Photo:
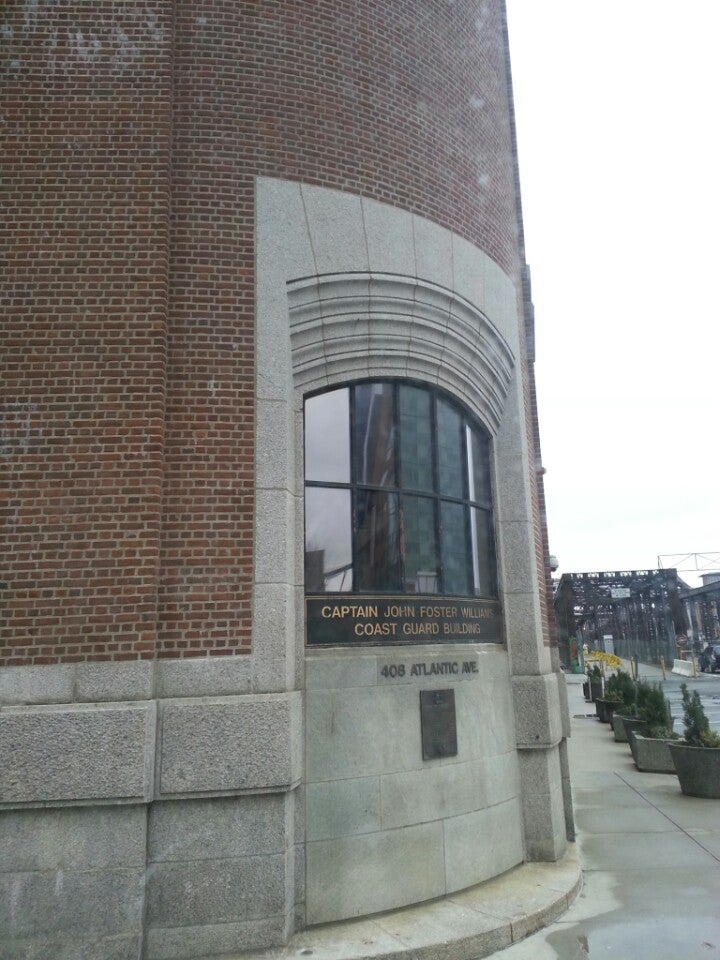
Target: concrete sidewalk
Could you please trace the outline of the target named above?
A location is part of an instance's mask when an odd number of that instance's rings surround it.
[[[579,856],[584,872],[584,886],[579,898],[559,920],[520,943],[493,954],[496,960],[689,960],[720,958],[720,801],[682,796],[675,775],[637,772],[627,744],[615,743],[608,726],[596,721],[594,705],[585,702],[580,683],[568,675],[569,700],[573,733],[569,744]],[[655,681],[659,678],[659,669],[640,665],[640,677]]]

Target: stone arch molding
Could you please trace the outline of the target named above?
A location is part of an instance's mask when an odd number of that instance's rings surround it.
[[[421,278],[387,273],[356,272],[327,274],[290,281],[287,286],[293,378],[296,391],[303,396],[313,390],[360,377],[406,377],[439,385],[463,400],[495,434],[498,430],[513,373],[514,359],[509,345],[488,318],[470,301],[451,290]]]
[[[438,386],[462,402],[494,435],[495,458],[506,480],[498,491],[499,515],[525,520],[530,496],[523,479],[528,466],[521,433],[513,426],[521,415],[520,334],[515,283],[483,251],[446,229],[409,212],[356,195],[291,181],[259,177],[256,183],[256,422],[252,690],[265,693],[304,686],[303,529],[303,400],[309,392],[364,378],[407,378]],[[516,500],[521,514],[512,513]]]

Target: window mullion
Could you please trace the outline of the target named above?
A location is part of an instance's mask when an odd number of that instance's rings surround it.
[[[406,571],[404,515],[404,505],[401,490],[402,467],[401,460],[399,393],[399,385],[396,381],[393,385],[393,431],[395,470],[395,487],[398,509],[398,545],[400,576],[400,592],[405,593]]]
[[[438,592],[442,594],[445,590],[445,577],[441,536],[442,532],[439,492],[439,474],[438,451],[437,422],[437,395],[434,389],[431,393],[430,415],[431,419],[431,450],[433,481],[436,559],[438,574]]]

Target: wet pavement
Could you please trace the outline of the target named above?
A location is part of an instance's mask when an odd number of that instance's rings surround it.
[[[522,942],[493,954],[496,960],[703,960],[720,959],[720,801],[683,796],[675,775],[642,773],[636,770],[628,745],[615,742],[608,726],[595,719],[594,705],[585,702],[578,678],[568,676],[569,707],[572,719],[572,736],[569,745],[579,856],[585,874],[582,893],[560,919]],[[712,703],[720,694],[720,676],[697,678],[705,701]],[[659,670],[640,664],[640,678],[657,682],[662,678]],[[665,689],[671,700],[682,679],[669,674]]]

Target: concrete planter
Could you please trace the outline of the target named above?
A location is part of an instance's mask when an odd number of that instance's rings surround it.
[[[642,734],[647,728],[647,724],[645,720],[633,717],[623,717],[622,720],[627,742],[630,743],[631,735],[634,733],[638,733]]]
[[[690,746],[683,743],[669,743],[670,750],[682,793],[690,796],[706,798],[720,798],[720,748],[710,748]]]
[[[670,751],[670,741],[659,738],[648,738],[637,732],[633,732],[629,740],[634,762],[638,770],[644,772],[675,773],[675,768]]]
[[[638,726],[642,727],[645,723],[637,718],[627,717],[621,714],[614,712],[611,720],[615,742],[629,743],[625,721],[630,721],[630,726],[634,729],[638,729]]]
[[[612,719],[614,711],[619,704],[618,701],[602,699],[596,699],[595,703],[596,707],[596,712],[599,720],[603,723],[612,723]]]

